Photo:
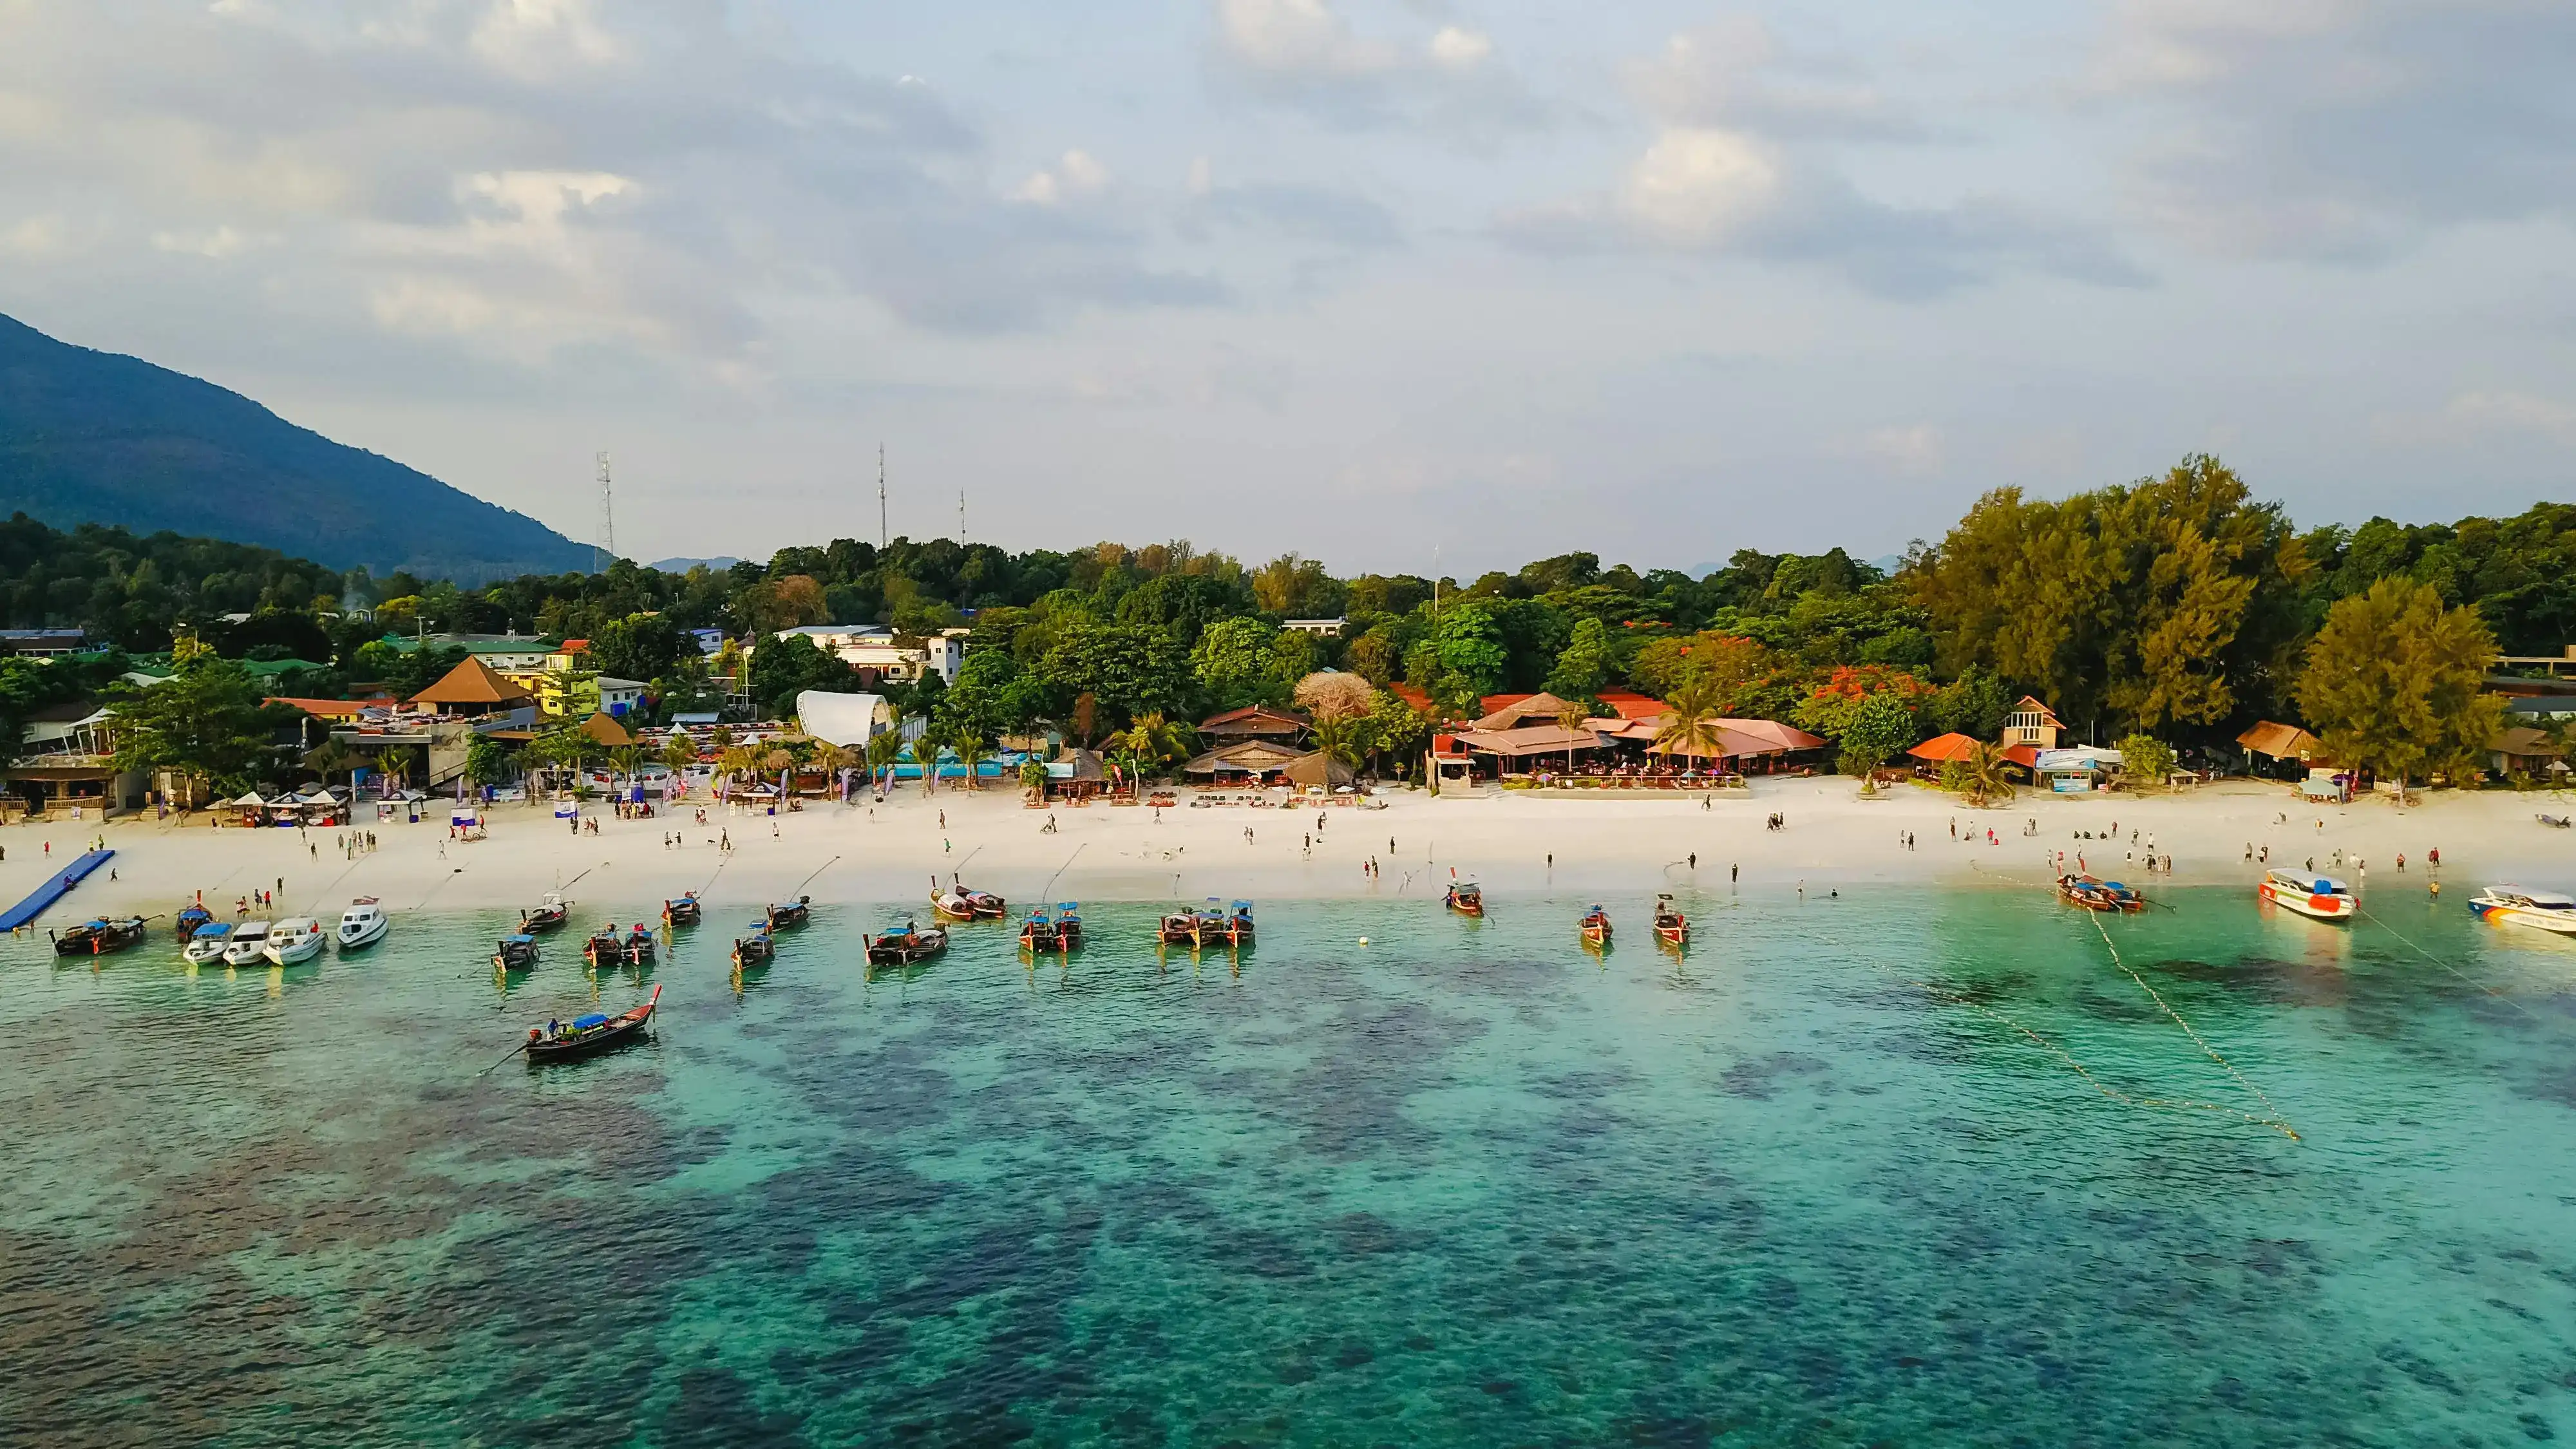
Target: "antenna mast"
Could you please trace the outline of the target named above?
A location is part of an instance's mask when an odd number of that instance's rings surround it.
[[[610,454],[604,450],[596,454],[597,479],[600,493],[600,542],[595,549],[597,567],[595,571],[604,572],[608,564],[616,557],[614,541]]]
[[[881,550],[890,546],[890,536],[887,520],[887,503],[885,449],[881,442],[880,447],[880,472],[879,485]]]
[[[958,537],[961,547],[965,546],[967,541],[966,520],[966,492],[961,488],[959,498],[959,532]]]

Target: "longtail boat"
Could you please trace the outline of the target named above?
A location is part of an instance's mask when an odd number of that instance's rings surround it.
[[[1597,904],[1580,920],[1579,931],[1582,939],[1587,945],[1602,946],[1609,944],[1613,931],[1612,922],[1603,907]]]
[[[733,942],[732,963],[738,970],[768,965],[775,957],[775,944],[765,921],[752,922],[752,933]]]
[[[934,877],[929,899],[934,915],[941,919],[962,922],[975,920],[975,907],[962,891],[940,887]]]
[[[1159,939],[1166,945],[1189,945],[1195,947],[1201,944],[1201,928],[1198,914],[1189,910],[1164,914],[1159,927]]]
[[[938,955],[946,949],[949,940],[945,929],[936,926],[925,928],[908,919],[883,934],[865,938],[867,959],[870,965],[904,965]]]
[[[1020,945],[1022,950],[1034,955],[1052,951],[1062,953],[1069,949],[1055,920],[1048,908],[1041,906],[1034,909],[1022,923],[1020,930]]]
[[[625,939],[623,948],[624,958],[628,964],[639,966],[654,962],[657,954],[657,939],[647,923],[638,922]]]
[[[1480,886],[1474,881],[1453,881],[1448,888],[1444,903],[1451,912],[1481,918],[1485,913]]]
[[[1675,946],[1687,945],[1689,934],[1688,920],[1676,907],[1670,893],[1658,893],[1652,929],[1659,942]]]
[[[678,898],[666,900],[663,912],[663,920],[666,927],[697,926],[702,920],[702,908],[697,892],[691,891]]]
[[[810,896],[801,895],[793,902],[771,904],[766,911],[766,918],[771,930],[788,927],[802,927],[810,922]]]
[[[531,1028],[524,1051],[531,1064],[549,1063],[585,1057],[619,1047],[645,1034],[657,1007],[661,986],[656,984],[646,1002],[617,1015],[594,1014],[582,1016],[567,1026],[550,1022],[546,1027]]]
[[[94,919],[53,934],[55,954],[61,956],[114,954],[142,941],[147,934],[145,920],[139,916],[119,919]]]
[[[533,935],[523,932],[500,938],[492,959],[495,968],[503,971],[524,970],[533,966],[538,958],[538,942]]]
[[[558,892],[547,892],[539,906],[522,912],[521,930],[528,933],[542,933],[561,929],[568,924],[570,903]]]
[[[175,923],[175,934],[182,943],[191,942],[199,928],[212,922],[213,914],[200,905],[192,904],[178,911]]]
[[[2058,893],[2065,902],[2093,911],[2111,913],[2134,913],[2144,909],[2146,901],[2140,892],[2119,882],[2102,880],[2088,874],[2061,875],[2057,882]]]
[[[615,966],[623,961],[625,953],[625,942],[615,925],[611,923],[591,935],[584,943],[584,954],[592,967]]]
[[[1058,902],[1055,913],[1055,924],[1058,946],[1063,952],[1083,947],[1083,925],[1079,913],[1079,902]]]
[[[1255,936],[1253,903],[1247,900],[1233,900],[1222,918],[1223,938],[1231,945],[1238,947],[1252,944]]]

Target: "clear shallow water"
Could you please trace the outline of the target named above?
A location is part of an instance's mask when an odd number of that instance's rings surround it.
[[[2109,923],[2124,957],[2273,1103],[2299,1140],[2227,1114],[2123,1106],[2017,1030],[2039,1032],[2114,1091],[2267,1114],[2113,966],[2090,922],[2033,894],[1921,892],[1688,899],[1700,937],[1683,963],[1646,940],[1644,898],[1609,901],[1627,936],[1603,959],[1574,944],[1578,900],[1500,899],[1482,924],[1418,903],[1271,904],[1237,975],[1223,955],[1155,957],[1152,906],[1095,906],[1088,952],[1029,971],[1000,927],[967,927],[944,960],[907,973],[860,971],[851,913],[827,913],[736,991],[723,961],[738,903],[665,956],[660,1040],[576,1067],[485,1069],[533,1022],[595,1000],[569,935],[504,992],[483,963],[501,916],[411,917],[371,956],[281,972],[188,971],[161,942],[92,971],[11,942],[0,1000],[0,1440],[48,1444],[221,1444],[2511,1444],[2576,1430],[2576,950],[2385,893],[2373,907],[2458,976],[2368,922],[2348,931],[2265,917],[2238,892],[2169,892],[2180,909]],[[636,999],[632,974],[599,981],[603,1010]]]

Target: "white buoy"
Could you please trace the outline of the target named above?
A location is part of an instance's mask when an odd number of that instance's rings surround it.
[[[1370,939],[1364,936],[1359,938],[1358,944],[1365,946],[1370,945]]]

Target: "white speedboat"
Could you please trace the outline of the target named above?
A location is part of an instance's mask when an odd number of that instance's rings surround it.
[[[354,901],[352,907],[344,913],[337,926],[336,938],[339,949],[344,952],[369,946],[382,939],[389,929],[390,917],[382,910],[378,898],[364,897]]]
[[[2533,891],[2514,885],[2489,885],[2469,901],[2469,909],[2490,924],[2526,926],[2563,935],[2576,935],[2576,898],[2560,892]]]
[[[221,959],[230,943],[234,929],[231,923],[211,922],[198,928],[183,949],[183,959],[190,963],[201,964]]]
[[[221,952],[221,957],[225,964],[235,966],[247,965],[264,960],[270,924],[265,921],[244,921],[233,926],[228,942]]]
[[[290,918],[275,923],[269,931],[265,951],[267,959],[274,964],[281,966],[296,964],[310,959],[319,953],[326,939],[325,929],[315,918]]]
[[[2335,878],[2299,871],[2271,870],[2259,885],[2258,894],[2262,900],[2316,919],[2341,922],[2349,920],[2358,909],[2358,902],[2346,883]]]

